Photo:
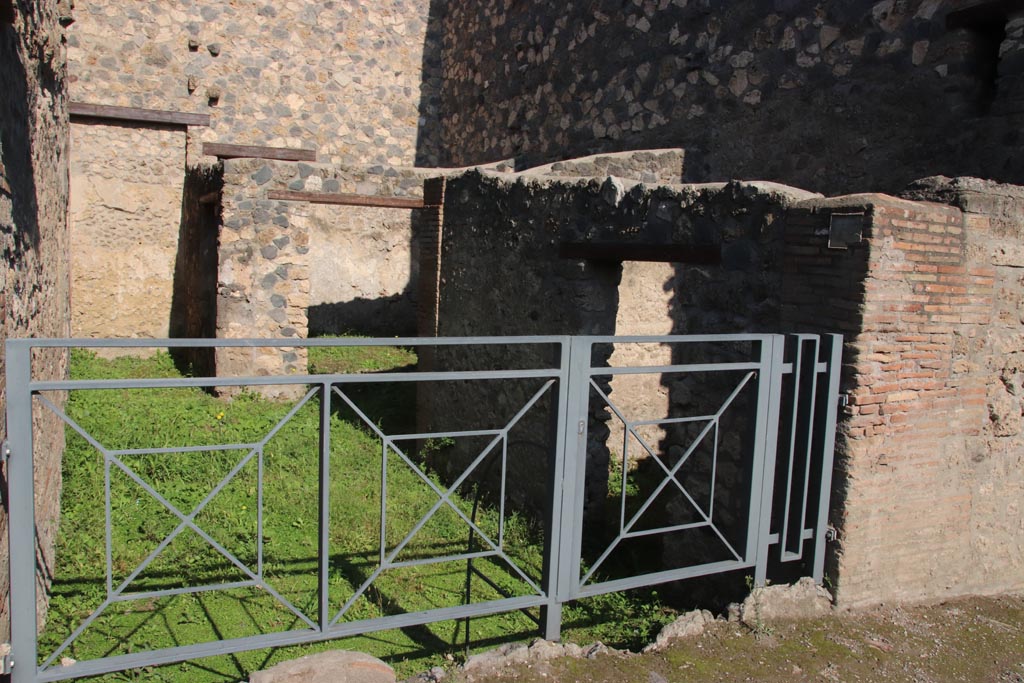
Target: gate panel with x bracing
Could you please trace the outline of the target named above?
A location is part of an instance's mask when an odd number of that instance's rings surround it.
[[[822,581],[842,339],[837,336],[793,335],[738,336],[687,336],[664,341],[673,349],[666,363],[613,366],[592,363],[600,346],[650,343],[649,338],[583,337],[572,339],[569,425],[576,425],[577,436],[566,457],[563,504],[564,528],[571,538],[562,548],[559,596],[566,600],[739,569],[753,569],[757,585],[765,583],[772,545],[780,546],[777,563],[802,561],[809,552],[806,573]],[[596,446],[587,431],[602,424],[593,417],[603,411],[622,435],[611,482],[604,515],[585,510],[588,462]],[[616,403],[615,377],[655,375],[667,389],[670,405],[664,415],[634,415]],[[701,390],[682,407],[672,393],[688,386]],[[659,433],[661,443],[652,443],[643,430]],[[651,568],[667,557],[670,567]],[[621,554],[615,571],[605,570]]]
[[[206,377],[73,380],[32,376],[33,349],[91,347],[244,347],[281,345],[263,340],[7,340],[7,401],[12,637],[13,683],[56,681],[247,650],[315,642],[387,629],[518,611],[528,612],[547,638],[559,638],[562,604],[585,596],[739,569],[750,569],[762,585],[770,568],[787,562],[822,580],[841,343],[839,336],[723,335],[655,337],[530,337],[288,341],[288,346],[427,346],[455,363],[407,372],[260,377]],[[53,413],[93,456],[99,477],[93,503],[104,508],[96,535],[96,602],[43,652],[37,637],[32,423],[40,411]],[[301,386],[299,398],[259,430],[220,444],[207,432],[170,444],[121,439],[118,430],[98,436],[53,398],[61,392],[152,391],[272,385]],[[159,604],[211,595],[264,602],[282,626],[223,636],[214,624],[214,639],[151,650],[128,643],[82,662],[67,658],[84,639],[115,637],[99,626],[124,604]],[[338,549],[339,499],[359,492],[344,489],[356,467],[338,435],[341,413],[377,446],[358,457],[373,459],[373,494],[380,504],[373,537],[347,556]],[[452,604],[404,606],[384,599],[390,576],[451,565],[465,566],[466,592]],[[440,396],[439,423],[413,430],[393,427],[366,406],[365,393],[411,382],[421,397]],[[316,520],[307,537],[316,557],[281,568],[290,554],[264,545],[278,524],[301,525],[303,504]],[[512,509],[545,509],[537,564],[506,534]],[[233,486],[251,493],[246,540],[217,528],[215,508]],[[266,471],[290,466],[309,479],[308,500],[275,502]],[[216,571],[154,580],[153,568],[202,552],[215,558]],[[445,476],[427,467],[423,444],[460,442],[465,447]],[[209,467],[191,498],[167,486],[174,466],[198,468]],[[493,510],[481,517],[466,504],[468,488],[487,491]],[[282,452],[281,435],[305,434],[296,423],[313,426],[309,445]],[[126,520],[145,527],[133,554],[123,551]],[[430,504],[404,512],[402,491],[421,488]],[[423,540],[442,518],[463,540]],[[518,500],[509,491],[526,478],[547,481]],[[127,489],[135,502],[127,513],[114,501]],[[145,512],[153,521],[132,518]]]

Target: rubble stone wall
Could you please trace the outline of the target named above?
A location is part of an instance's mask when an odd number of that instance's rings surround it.
[[[245,159],[224,161],[217,285],[216,336],[226,338],[305,338],[311,333],[365,332],[359,326],[373,324],[409,329],[415,325],[414,280],[416,273],[412,265],[412,218],[408,209],[373,209],[268,199],[270,190],[377,195],[384,197],[421,198],[425,171],[412,168],[374,167],[350,167]],[[290,373],[306,372],[306,351],[287,349],[225,349],[217,352],[216,367],[219,375]]]
[[[391,165],[437,165],[436,122],[440,48],[430,0],[408,0],[276,3],[253,0],[237,2],[82,0],[74,4],[74,22],[69,31],[69,95],[74,102],[210,114],[210,126],[179,128],[94,121],[74,125],[72,202],[74,259],[74,333],[86,336],[163,337],[181,321],[170,321],[179,222],[194,209],[182,205],[186,169],[209,165],[216,160],[201,155],[203,142],[313,149],[322,164],[364,165],[371,174]],[[414,326],[411,298],[402,291],[412,261],[409,223],[353,209],[346,214],[352,241],[372,237],[382,225],[385,238],[364,251],[362,282],[337,282],[333,289],[313,288],[314,330],[363,327],[378,309],[368,306],[355,326],[339,319],[357,314],[330,307],[339,299],[392,297],[392,306],[379,327]],[[321,240],[327,225],[336,225],[330,210],[313,209],[308,218],[314,241]],[[400,250],[407,264],[392,277],[375,283],[368,263],[398,263]],[[334,250],[331,257],[317,260],[318,273],[354,264]],[[328,280],[314,275],[314,281],[325,286]]]
[[[654,149],[652,150],[632,150],[618,153],[598,154],[556,162],[524,170],[532,175],[538,175],[556,177],[581,177],[604,178],[610,176],[638,181],[651,185],[678,184],[684,180],[685,149]],[[515,159],[498,165],[496,170],[515,171]]]
[[[515,157],[522,168],[589,154],[670,146],[687,149],[687,182],[740,178],[772,180],[832,194],[866,191],[898,191],[910,180],[937,173],[991,177],[1013,182],[1024,180],[1024,167],[1011,151],[1019,136],[1022,18],[1008,14],[1007,3],[980,3],[970,12],[955,12],[964,5],[936,0],[858,0],[840,3],[752,0],[724,4],[701,0],[641,0],[580,3],[488,1],[447,3],[444,18],[442,125],[447,161],[459,166]]]
[[[67,223],[68,185],[68,120],[65,82],[66,56],[62,23],[69,19],[59,12],[55,1],[14,0],[12,17],[0,10],[0,119],[0,234],[6,262],[0,272],[0,339],[19,337],[67,337],[69,332],[68,286],[69,276]],[[0,509],[0,642],[9,640],[8,599],[9,552],[36,552],[40,574],[38,610],[40,626],[45,620],[46,591],[54,564],[53,551],[58,525],[64,431],[58,418],[37,406],[34,415],[34,454],[16,453],[12,457],[35,457],[37,548],[7,549],[7,515]],[[39,353],[33,364],[37,376],[44,379],[61,379],[67,375],[67,356],[63,351]],[[0,348],[0,437],[7,439],[5,367],[4,351]]]
[[[778,326],[781,271],[782,219],[787,207],[816,195],[777,185],[740,183],[647,187],[632,180],[543,177],[532,173],[510,174],[472,172],[447,179],[441,223],[436,318],[422,333],[442,336],[584,334],[610,335],[774,331]],[[623,243],[681,245],[717,250],[721,262],[708,264],[624,263],[562,258],[558,253],[561,242]],[[669,416],[672,388],[657,374],[614,377],[604,389],[630,419],[657,419]],[[588,506],[604,495],[609,457],[622,456],[622,428],[599,401],[593,401],[589,437],[593,447],[588,467]],[[663,365],[675,361],[673,347],[625,344],[595,352],[594,365]],[[490,406],[470,391],[462,393],[436,412],[464,420],[459,429],[485,421]],[[439,352],[437,362],[480,365],[485,354],[474,352],[474,359]],[[645,435],[650,443],[662,445],[667,434],[653,428]],[[517,362],[514,355],[490,359],[496,364]],[[539,506],[536,490],[525,495],[532,505]],[[528,469],[535,472],[544,463],[533,463]],[[427,292],[420,292],[424,302],[433,300]],[[462,462],[454,456],[446,467]]]
[[[440,235],[437,334],[623,334],[652,332],[709,333],[768,331],[843,333],[845,342],[842,389],[850,398],[840,420],[832,517],[840,535],[829,560],[841,606],[1021,589],[1024,559],[1024,360],[1021,273],[1024,262],[1024,190],[973,179],[929,179],[911,185],[906,199],[877,194],[824,198],[769,184],[728,184],[650,188],[613,181],[471,173],[448,179]],[[723,261],[716,265],[605,264],[558,259],[557,246],[562,239],[649,239],[660,231],[669,243],[718,245]],[[680,399],[673,385],[644,386],[614,381],[605,388],[626,414],[655,417]],[[617,442],[606,416],[592,405],[589,490],[600,490],[601,449],[607,458]],[[829,248],[831,223],[860,226],[845,248]],[[630,364],[670,358],[626,350],[612,362]],[[478,406],[461,405],[450,413],[469,417]],[[438,361],[469,362],[439,353]],[[671,449],[670,434],[659,445]]]
[[[432,155],[417,143],[421,128],[429,126],[432,89],[436,87],[433,34],[428,32],[430,0],[386,0],[369,4],[357,1],[272,3],[259,0],[220,2],[154,0],[126,3],[120,0],[80,0],[75,3],[75,23],[69,32],[70,99],[89,103],[212,114],[211,127],[192,129],[191,164],[201,142],[315,148],[324,162],[414,164],[421,153],[426,164]]]

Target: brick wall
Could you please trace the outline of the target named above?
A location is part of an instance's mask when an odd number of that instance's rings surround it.
[[[441,263],[440,254],[446,184],[445,177],[428,178],[424,183],[424,202],[427,207],[420,219],[420,229],[417,234],[419,261],[417,287],[417,334],[421,336],[438,336],[438,306],[440,294]]]
[[[876,195],[861,195],[807,203],[788,216],[783,324],[801,329],[842,331],[846,335],[843,386],[850,398],[840,425],[833,519],[841,534],[834,559],[839,603],[846,606],[1020,588],[1024,526],[1017,501],[1024,490],[1019,469],[1021,442],[994,449],[991,385],[999,380],[992,365],[1001,343],[993,328],[999,297],[987,217],[966,215],[954,207]],[[843,251],[826,247],[831,214],[863,213],[864,240]],[[1019,335],[1019,315],[1011,323]]]

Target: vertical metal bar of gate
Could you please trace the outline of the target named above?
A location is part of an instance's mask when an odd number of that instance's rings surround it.
[[[7,340],[6,349],[7,430],[11,453],[8,463],[9,516],[8,521],[9,539],[11,640],[12,652],[15,657],[11,683],[34,683],[37,665],[36,560],[32,407],[32,397],[30,388],[32,348],[27,340]]]
[[[761,344],[761,368],[769,376],[760,378],[758,390],[758,424],[763,426],[761,433],[757,435],[760,440],[754,447],[762,449],[762,462],[759,468],[755,458],[754,477],[751,494],[751,527],[756,522],[755,586],[764,586],[767,579],[767,566],[770,542],[771,520],[781,398],[781,386],[783,371],[785,344],[785,337],[780,335],[770,335]],[[760,491],[753,485],[760,481]]]
[[[567,411],[573,340],[566,335],[559,344],[559,379],[554,421],[554,451],[550,468],[550,508],[548,532],[545,536],[543,579],[543,585],[547,598],[547,603],[541,613],[544,636],[547,640],[555,641],[560,639],[562,607],[560,579],[566,565],[562,561],[563,518],[565,514],[564,497],[560,495],[565,477],[568,415]]]
[[[814,556],[812,571],[812,577],[816,583],[822,583],[824,574],[825,553],[832,477],[834,460],[834,448],[839,406],[839,394],[843,341],[842,334],[827,335],[831,343],[828,365],[828,384],[825,400],[825,418],[819,502],[815,527]]]
[[[329,382],[324,382],[320,389],[320,400],[319,467],[319,528],[318,609],[318,625],[321,632],[326,631],[330,623],[329,579],[330,559],[330,500],[330,456],[331,386]]]
[[[586,482],[587,412],[589,401],[590,366],[593,340],[588,337],[573,337],[571,341],[569,383],[565,412],[567,417],[566,426],[565,458],[564,474],[561,493],[563,516],[568,542],[563,539],[560,555],[559,599],[564,602],[572,598],[575,588],[580,582],[581,566],[577,560],[581,555],[584,506],[578,502],[585,496]]]

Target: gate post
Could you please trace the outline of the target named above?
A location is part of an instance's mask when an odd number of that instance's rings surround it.
[[[33,430],[32,425],[31,358],[32,348],[28,339],[10,340],[6,341],[6,425],[10,454],[8,461],[8,524],[9,542],[11,642],[13,665],[11,683],[34,683],[37,665],[36,558],[35,523]]]
[[[571,336],[563,339],[560,366],[557,418],[556,447],[551,480],[552,488],[550,526],[546,539],[544,559],[544,579],[548,603],[541,613],[545,640],[560,640],[562,605],[571,594],[572,581],[578,580],[578,550],[582,514],[578,499],[584,496],[578,473],[580,467],[585,468],[586,415],[587,395],[589,385],[590,339]]]
[[[784,335],[771,335],[763,342],[761,357],[762,372],[767,374],[760,380],[758,400],[758,419],[766,421],[758,427],[764,440],[754,446],[762,449],[762,468],[758,468],[755,460],[755,480],[751,500],[757,500],[756,551],[754,585],[761,588],[766,584],[768,555],[770,543],[771,521],[781,398],[781,389],[786,339]],[[761,491],[755,490],[759,482]]]
[[[551,641],[560,640],[563,595],[562,574],[569,565],[563,561],[565,553],[564,547],[571,536],[565,522],[571,515],[567,515],[565,492],[569,416],[569,406],[572,351],[575,345],[575,339],[566,335],[559,343],[559,376],[557,402],[553,418],[554,451],[549,471],[550,490],[548,523],[543,560],[543,574],[544,590],[547,596],[547,604],[541,610],[542,627],[545,639]]]

